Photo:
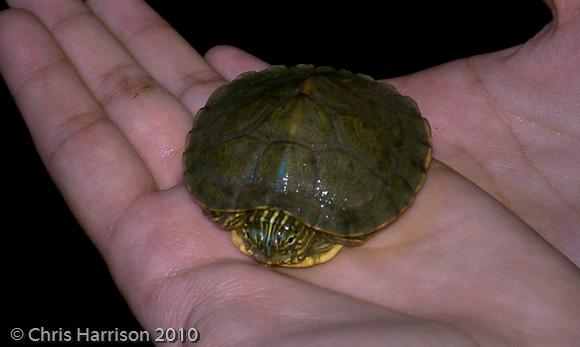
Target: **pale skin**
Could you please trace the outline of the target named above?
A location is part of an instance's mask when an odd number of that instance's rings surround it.
[[[145,329],[160,327],[197,327],[202,335],[201,345],[388,345],[562,345],[571,345],[580,340],[580,273],[580,211],[580,0],[561,0],[551,3],[555,19],[531,40],[515,48],[462,60],[388,81],[416,100],[433,127],[434,159],[427,181],[413,206],[395,223],[360,247],[346,249],[326,264],[306,269],[283,269],[260,266],[233,247],[229,236],[205,218],[182,184],[181,152],[194,115],[214,89],[242,72],[265,68],[268,64],[234,47],[216,47],[202,57],[145,4],[137,1],[54,2],[8,1],[12,9],[0,13],[0,70],[17,103],[50,174],[80,222],[105,259],[116,283]]]

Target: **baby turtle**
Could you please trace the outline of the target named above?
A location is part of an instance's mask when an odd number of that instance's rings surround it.
[[[189,190],[214,222],[231,232],[233,243],[241,252],[267,264],[289,267],[306,267],[326,262],[335,256],[343,245],[359,244],[399,216],[413,201],[425,178],[431,159],[432,148],[429,123],[421,115],[416,103],[409,97],[400,95],[393,86],[378,82],[367,76],[327,67],[299,65],[294,67],[273,66],[260,72],[245,73],[228,84],[217,89],[197,115],[187,140],[187,147],[184,154],[185,180]]]

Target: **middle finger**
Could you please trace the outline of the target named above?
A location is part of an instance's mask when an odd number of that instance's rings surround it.
[[[146,3],[142,1],[133,1],[100,0],[87,2],[90,8],[148,72],[152,76],[186,106],[194,115],[214,90],[225,82],[218,72],[211,68],[204,58],[178,33],[158,14]]]
[[[12,6],[26,9],[38,16],[55,38],[70,59],[87,86],[111,119],[135,148],[152,173],[160,189],[167,189],[180,182],[182,173],[181,155],[183,151],[186,133],[191,126],[191,114],[171,94],[150,77],[84,3],[75,1],[52,2],[34,1],[11,1]]]

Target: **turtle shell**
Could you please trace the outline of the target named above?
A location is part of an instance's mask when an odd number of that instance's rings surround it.
[[[348,71],[308,65],[299,65],[294,67],[274,66],[260,72],[245,73],[216,91],[198,113],[188,137],[184,160],[186,185],[196,199],[208,210],[239,211],[260,208],[276,208],[284,210],[311,227],[323,232],[346,238],[362,238],[393,220],[412,202],[424,179],[431,159],[430,127],[421,115],[415,102],[410,98],[399,94],[394,87]]]

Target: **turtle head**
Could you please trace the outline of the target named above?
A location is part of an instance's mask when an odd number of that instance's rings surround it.
[[[279,209],[259,209],[246,214],[244,222],[239,224],[231,233],[234,245],[239,248],[242,253],[253,257],[260,262],[270,265],[289,267],[306,267],[325,262],[331,259],[341,249],[342,245],[338,244],[332,238],[321,232],[309,227],[291,215]]]

